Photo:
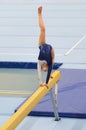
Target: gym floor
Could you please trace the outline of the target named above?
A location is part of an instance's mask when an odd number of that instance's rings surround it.
[[[0,119],[1,117],[0,123],[0,127],[9,119],[14,112],[15,108],[17,108],[19,104],[21,104],[27,97],[29,95],[37,88],[36,86],[38,86],[37,77],[37,70],[36,70],[33,72],[33,70],[29,70],[23,69],[25,70],[19,69],[0,69],[0,77],[3,78],[4,76],[5,81],[3,82],[2,80],[2,84],[3,88],[0,88],[1,89],[0,94],[0,104],[1,102],[0,109]],[[85,130],[86,128],[86,119],[67,118],[61,118],[61,120],[57,122],[58,121],[54,121],[54,117],[47,117],[27,116],[19,125],[16,129],[17,130],[28,130],[26,129],[33,130],[38,129],[45,130],[43,129],[52,130],[62,129],[71,130],[77,130],[75,129],[81,130]],[[86,69],[84,65],[85,64],[81,64],[81,66],[78,64],[64,64],[60,67],[63,68],[71,68]],[[22,86],[25,86],[25,81],[27,84],[27,79],[29,84],[29,85],[25,87]],[[21,86],[20,84],[21,88],[17,87],[19,84],[20,81],[22,85]],[[35,84],[35,87],[33,82],[31,82],[31,78],[32,79],[34,80]],[[16,86],[14,86],[15,84],[15,79],[16,81]],[[33,79],[33,75],[34,73],[34,79]],[[14,87],[9,87],[12,85]],[[10,79],[13,78],[14,80]],[[29,73],[30,75],[27,74]],[[45,75],[44,76],[45,78]]]

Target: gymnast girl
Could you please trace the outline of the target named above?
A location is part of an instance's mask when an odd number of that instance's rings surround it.
[[[37,65],[38,73],[38,77],[40,86],[44,86],[48,87],[48,83],[49,79],[50,78],[54,63],[54,59],[55,55],[54,56],[54,51],[53,47],[49,44],[46,43],[46,31],[44,23],[42,16],[42,9],[43,11],[42,6],[41,6],[39,7],[38,8],[38,20],[40,29],[40,33],[38,45],[39,49],[38,64]],[[44,84],[42,81],[42,77],[41,70],[45,71],[46,73],[47,71],[46,81]]]

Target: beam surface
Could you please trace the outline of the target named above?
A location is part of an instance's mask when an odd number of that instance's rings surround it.
[[[14,113],[2,127],[1,129],[0,127],[0,130],[14,130],[19,124],[32,110],[40,101],[51,89],[52,88],[53,88],[56,83],[60,80],[60,75],[61,77],[60,71],[55,70],[57,71],[53,72],[51,78],[49,80],[48,85],[48,89],[46,86],[40,87],[32,94],[30,98],[28,98],[24,104],[18,109],[16,113]]]

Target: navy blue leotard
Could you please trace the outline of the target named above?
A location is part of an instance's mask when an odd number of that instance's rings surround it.
[[[42,44],[39,48],[40,50],[38,58],[38,60],[42,60],[40,61],[45,60],[47,62],[48,66],[48,71],[46,79],[46,83],[48,83],[52,69],[52,59],[51,52],[52,46],[48,44]]]

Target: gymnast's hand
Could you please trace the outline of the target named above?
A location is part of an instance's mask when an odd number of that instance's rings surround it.
[[[49,88],[48,85],[49,84],[43,83],[39,85],[41,86],[39,87],[44,87],[45,85],[48,89]]]

